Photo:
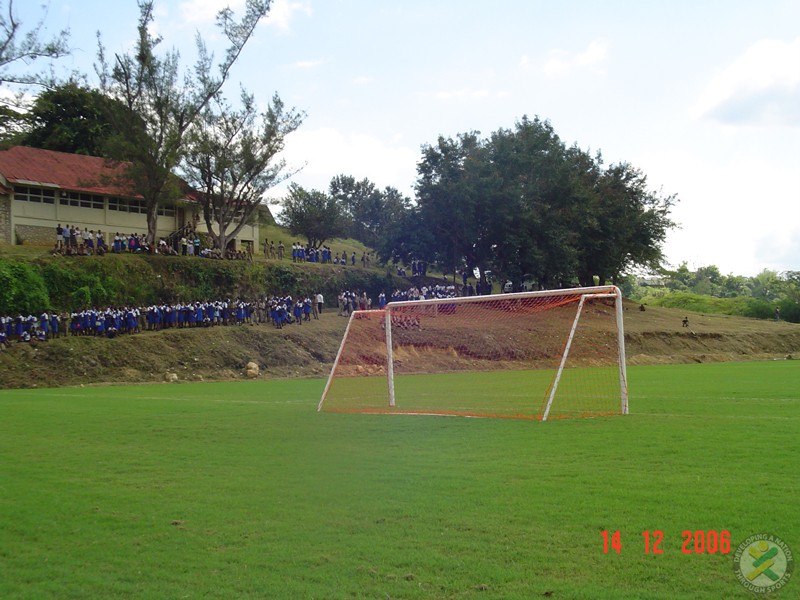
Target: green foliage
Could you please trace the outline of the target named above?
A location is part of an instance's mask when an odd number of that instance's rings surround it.
[[[428,262],[438,262],[446,272],[477,267],[517,282],[532,278],[540,287],[564,287],[578,282],[589,286],[597,275],[602,283],[618,278],[631,266],[657,267],[661,259],[660,247],[673,224],[668,215],[675,198],[649,191],[645,175],[625,162],[604,168],[600,154],[594,157],[576,147],[567,148],[546,120],[522,118],[512,130],[500,130],[481,140],[476,132],[461,134],[456,139],[440,137],[435,145],[425,146],[418,167],[416,225],[410,232],[416,239],[407,241],[408,231],[395,231],[400,237],[394,241],[397,247],[416,247]]]
[[[645,304],[702,313],[722,314],[764,319],[774,318],[775,305],[761,299],[746,297],[724,298],[715,297],[687,292],[674,292],[645,296],[640,300]],[[791,308],[787,303],[788,313],[792,314]],[[790,320],[787,316],[786,320]]]
[[[27,116],[29,128],[24,138],[19,141],[21,145],[63,152],[96,156],[104,156],[106,141],[113,134],[114,112],[125,112],[125,107],[97,90],[84,87],[74,82],[70,82],[52,89],[46,90],[39,94]]]
[[[27,314],[49,309],[51,305],[44,279],[36,267],[29,263],[0,259],[0,314],[23,313]]]
[[[291,184],[286,197],[282,201],[283,209],[279,217],[280,224],[288,228],[292,235],[304,236],[312,247],[319,248],[325,241],[340,235],[345,232],[342,208],[334,197],[317,190],[308,191],[296,184]]]
[[[371,247],[376,248],[393,223],[397,222],[411,208],[410,201],[394,188],[388,187],[382,191],[366,178],[357,182],[353,176],[338,175],[330,181],[329,193],[341,207],[346,235],[358,240]]]
[[[185,134],[211,100],[217,97],[233,66],[259,22],[269,12],[269,0],[245,0],[245,16],[237,23],[231,10],[227,8],[218,12],[216,22],[229,44],[217,69],[201,38],[197,37],[198,57],[193,70],[180,73],[178,50],[172,50],[159,57],[157,50],[162,38],[151,31],[155,10],[153,0],[139,0],[138,39],[130,52],[115,54],[113,66],[108,64],[102,43],[98,52],[97,70],[105,93],[127,106],[131,110],[115,113],[114,129],[116,134],[109,141],[108,150],[111,157],[127,161],[126,177],[134,191],[142,196],[147,208],[148,242],[156,241],[158,205],[175,201],[179,196],[173,173],[186,149],[184,139]]]
[[[252,299],[265,295],[290,294],[294,296],[323,293],[331,302],[342,289],[365,291],[374,298],[382,291],[388,293],[396,287],[402,287],[408,284],[380,270],[303,263],[228,261],[161,256],[117,255],[110,254],[103,257],[88,257],[72,260],[61,257],[48,257],[35,260],[0,259],[0,314],[39,312],[52,309],[68,311],[90,307],[145,305],[158,301],[198,301],[222,298],[240,298]]]
[[[84,307],[88,307],[92,306],[92,290],[87,286],[82,286],[73,291],[71,295],[70,294],[72,308],[77,309]]]
[[[800,272],[788,271],[780,274],[766,269],[752,277],[722,274],[716,266],[701,267],[692,273],[684,262],[675,270],[662,272],[665,284],[663,288],[631,287],[629,297],[652,304],[701,312],[728,314],[764,319],[775,319],[775,308],[779,309],[781,319],[792,322],[800,322]]]
[[[291,176],[292,172],[287,170],[285,159],[277,158],[285,146],[286,137],[301,125],[304,114],[293,109],[284,109],[284,104],[276,93],[264,113],[260,112],[253,96],[243,91],[241,95],[241,110],[234,109],[221,97],[215,97],[211,104],[202,112],[196,126],[189,130],[187,137],[187,149],[183,157],[184,173],[189,184],[200,192],[198,198],[214,248],[225,250],[229,239],[234,238],[246,224],[252,221],[266,191]]]

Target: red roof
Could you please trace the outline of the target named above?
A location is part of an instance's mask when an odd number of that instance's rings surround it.
[[[62,188],[73,191],[80,191],[105,195],[132,197],[139,197],[125,187],[120,177],[126,166],[122,163],[113,163],[103,158],[18,146],[0,152],[0,172],[10,183]]]

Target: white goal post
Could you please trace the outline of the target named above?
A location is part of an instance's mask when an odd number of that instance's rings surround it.
[[[556,417],[628,414],[622,295],[616,286],[596,286],[579,288],[389,303],[383,311],[354,311],[350,319],[317,409],[334,411],[491,416],[545,420]]]

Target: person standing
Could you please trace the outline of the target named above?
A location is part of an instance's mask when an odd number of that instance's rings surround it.
[[[316,295],[315,299],[318,313],[322,313],[324,304],[324,298],[322,293],[318,292]]]

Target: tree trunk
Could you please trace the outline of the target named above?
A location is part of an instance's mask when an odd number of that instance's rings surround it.
[[[227,250],[227,243],[228,239],[224,228],[221,223],[218,223],[219,233],[217,237],[217,242],[223,259]]]
[[[151,247],[151,248],[155,246],[157,239],[157,219],[158,203],[153,203],[147,205],[146,221],[147,219],[147,233],[146,240]]]

